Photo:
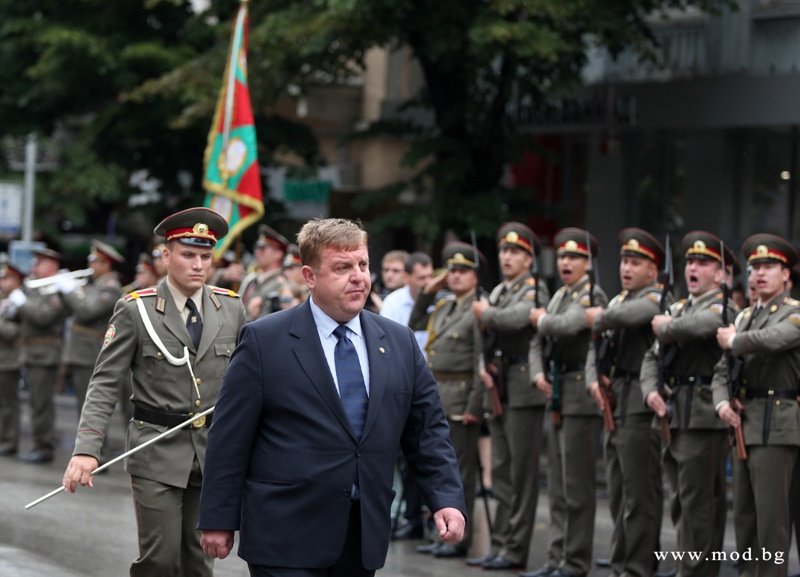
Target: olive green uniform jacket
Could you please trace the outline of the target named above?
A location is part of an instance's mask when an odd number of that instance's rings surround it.
[[[72,317],[72,324],[65,344],[64,363],[71,365],[93,367],[102,346],[106,328],[122,289],[118,276],[115,272],[103,275],[70,293],[60,295]]]
[[[530,310],[537,304],[544,306],[549,302],[549,293],[545,284],[538,284],[528,271],[496,286],[489,296],[490,307],[483,312],[479,321],[484,331],[484,352],[493,363],[501,367],[500,388],[503,416],[495,415],[489,422],[492,445],[492,470],[493,490],[498,503],[492,537],[491,551],[514,563],[526,565],[535,519],[538,499],[540,451],[545,398],[532,381],[529,363],[529,346],[535,332],[529,321]],[[484,398],[485,407],[491,407],[491,395],[487,392]]]
[[[103,443],[106,424],[111,415],[124,379],[132,378],[132,400],[134,405],[153,411],[184,414],[188,419],[190,414],[200,412],[215,404],[224,373],[237,342],[239,331],[245,320],[241,301],[233,291],[207,286],[203,288],[203,330],[197,351],[194,346],[164,280],[156,287],[133,293],[117,301],[89,387],[79,426],[74,453],[98,457]],[[129,474],[177,487],[186,488],[195,459],[203,468],[208,426],[200,428],[188,427],[129,457],[125,464]],[[135,304],[140,299],[157,334],[171,355],[181,359],[187,347],[197,384],[196,390],[186,364],[175,366],[169,363],[148,334]],[[133,419],[128,426],[127,449],[133,448],[166,431],[168,427]]]
[[[610,507],[614,524],[611,547],[611,563],[614,574],[645,577],[652,573],[652,553],[659,539],[663,493],[661,488],[660,445],[658,436],[651,428],[651,412],[643,402],[638,380],[643,357],[655,339],[651,326],[651,319],[658,313],[663,289],[662,285],[652,284],[635,291],[624,291],[613,298],[604,312],[596,317],[593,329],[596,335],[603,335],[602,345],[605,350],[602,369],[611,380],[609,397],[614,406],[615,430],[604,435],[604,448]],[[586,381],[590,383],[597,380],[596,351],[592,345],[587,356]]]
[[[664,466],[672,490],[671,517],[678,534],[680,550],[694,549],[702,552],[699,561],[686,557],[678,562],[683,577],[713,577],[719,574],[720,563],[712,560],[714,551],[722,550],[727,510],[725,468],[728,451],[727,427],[716,415],[711,392],[711,381],[715,366],[723,353],[716,340],[717,329],[722,326],[723,292],[716,288],[690,300],[681,300],[670,307],[671,322],[661,326],[657,334],[658,342],[647,353],[640,373],[643,398],[658,389],[660,354],[665,353],[670,360],[665,370],[665,384],[671,392],[669,399],[672,407],[670,418],[671,439],[664,452]],[[737,312],[735,304],[728,302],[728,319],[734,319]]]
[[[591,284],[585,276],[571,287],[561,286],[547,305],[547,315],[539,319],[537,336],[531,341],[530,358],[532,375],[545,374],[552,383],[554,374],[543,361],[542,350],[549,350],[548,364],[556,371],[563,419],[560,427],[551,427],[548,439],[548,498],[551,512],[547,566],[551,568],[558,566],[566,573],[585,575],[591,570],[596,500],[596,485],[597,439],[601,434],[601,421],[597,405],[586,389],[585,362],[591,342],[591,331],[586,323],[585,309],[593,305],[605,307],[609,300],[601,288],[595,284],[592,300],[590,294]]]

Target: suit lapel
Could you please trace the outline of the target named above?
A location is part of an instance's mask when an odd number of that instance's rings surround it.
[[[198,360],[207,352],[216,339],[222,328],[222,316],[218,310],[217,303],[212,300],[210,296],[210,290],[207,286],[203,288],[203,328],[196,356]]]
[[[318,392],[330,410],[350,435],[354,436],[345,413],[321,345],[317,328],[314,322],[309,303],[307,301],[295,309],[294,319],[289,334],[297,340],[293,349],[294,354],[301,368]]]
[[[398,352],[389,350],[385,342],[386,334],[371,316],[361,312],[361,322],[368,354],[370,380],[368,408],[364,428],[362,432],[362,440],[368,435],[377,418],[387,386],[389,375],[390,359],[392,354]]]

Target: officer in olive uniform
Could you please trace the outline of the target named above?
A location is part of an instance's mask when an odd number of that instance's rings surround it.
[[[488,299],[473,302],[472,309],[484,332],[484,361],[480,376],[492,395],[498,396],[492,404],[501,403],[502,414],[495,413],[489,423],[492,445],[492,474],[494,495],[498,502],[490,552],[484,557],[468,560],[468,564],[481,566],[485,569],[498,570],[524,567],[527,561],[538,499],[539,460],[545,399],[532,383],[528,360],[529,343],[535,333],[528,320],[529,311],[538,303],[544,306],[550,298],[545,285],[538,285],[530,273],[534,257],[540,253],[541,245],[531,228],[517,222],[507,222],[498,229],[497,240],[503,282],[494,288]]]
[[[16,318],[19,299],[24,297],[21,288],[25,274],[21,269],[9,263],[0,270],[0,342],[0,456],[16,455],[18,449],[20,416],[18,391],[20,382],[21,355],[22,351],[20,340],[20,327]]]
[[[280,296],[286,282],[282,274],[282,265],[289,242],[285,237],[266,224],[261,224],[259,228],[259,236],[255,246],[256,270],[248,274],[243,280],[240,290],[249,321],[274,312],[280,308]]]
[[[18,311],[23,348],[23,363],[29,393],[33,430],[33,450],[18,457],[24,462],[38,464],[52,461],[55,439],[55,410],[54,403],[55,385],[62,354],[64,324],[68,315],[63,303],[51,285],[26,290],[26,301],[19,306]],[[43,279],[54,277],[59,271],[61,254],[53,250],[45,248],[33,250],[32,278]]]
[[[790,243],[780,237],[761,233],[745,239],[742,249],[756,283],[759,300],[741,314],[740,325],[718,328],[717,343],[743,361],[738,399],[730,399],[728,385],[728,367],[724,357],[717,363],[712,384],[714,405],[720,418],[730,426],[743,428],[747,460],[734,459],[734,522],[738,552],[752,551],[752,560],[741,559],[738,566],[739,574],[745,576],[787,575],[790,542],[789,491],[793,470],[800,448],[800,408],[797,401],[800,378],[800,302],[790,298],[784,290],[792,268],[798,263],[798,253]],[[782,556],[783,564],[774,563],[775,554]],[[740,414],[736,409],[740,402],[744,409]],[[766,558],[771,554],[773,562]]]
[[[544,567],[524,575],[561,577],[565,575],[586,576],[591,566],[596,501],[596,449],[602,426],[597,406],[586,388],[585,361],[591,342],[591,331],[584,311],[592,306],[605,306],[608,298],[597,284],[590,298],[592,283],[588,275],[590,268],[589,255],[596,256],[598,247],[596,239],[582,229],[570,227],[559,231],[554,238],[557,254],[557,267],[563,286],[557,291],[547,307],[531,310],[530,323],[539,330],[531,345],[531,371],[536,384],[555,404],[556,422],[560,413],[561,426],[552,426],[548,439],[548,496],[551,514],[548,559]]]
[[[703,551],[698,561],[686,556],[678,563],[681,577],[714,577],[719,574],[720,563],[712,560],[712,551],[722,551],[727,507],[726,495],[725,466],[728,454],[728,427],[717,418],[712,401],[711,384],[715,366],[723,353],[716,341],[716,330],[723,325],[724,296],[720,288],[723,281],[723,242],[713,234],[703,231],[687,233],[682,242],[686,262],[684,273],[689,298],[678,301],[664,314],[655,316],[651,324],[659,342],[647,352],[641,370],[641,394],[658,419],[665,417],[669,419],[669,442],[664,451],[664,465],[672,490],[671,517],[677,532],[678,542],[677,549],[683,551]],[[724,246],[726,266],[739,267],[733,254]],[[728,319],[734,319],[737,313],[736,305],[728,301]],[[659,392],[659,374],[662,369],[661,363],[665,363],[663,377],[665,388]],[[668,395],[671,411],[667,416],[667,403],[661,395],[662,391]]]
[[[206,208],[193,208],[168,216],[154,230],[167,239],[164,256],[169,274],[156,287],[136,291],[118,301],[107,330],[83,408],[73,456],[64,474],[64,488],[72,493],[78,484],[92,486],[91,471],[96,468],[106,429],[124,379],[132,379],[133,416],[127,435],[128,449],[134,448],[214,405],[240,329],[245,320],[240,298],[230,290],[204,285],[212,264],[211,248],[229,230],[226,222],[217,212]],[[174,575],[211,576],[212,560],[203,554],[196,525],[204,458],[210,417],[202,417],[187,427],[129,457],[125,462],[131,481],[138,528],[139,557],[131,566],[130,575]]]
[[[113,247],[101,241],[93,240],[91,252],[87,259],[89,267],[93,272],[88,283],[81,286],[68,277],[56,285],[72,319],[68,337],[65,344],[64,362],[71,376],[76,395],[78,415],[82,408],[89,382],[96,360],[101,349],[108,322],[121,293],[121,284],[118,276],[113,267],[124,262],[124,257]]]
[[[654,565],[653,555],[660,532],[663,494],[660,461],[660,441],[657,432],[651,428],[652,414],[643,401],[639,384],[639,375],[643,357],[655,339],[651,326],[651,319],[658,314],[664,288],[657,283],[659,269],[665,258],[664,248],[652,235],[638,228],[626,228],[620,232],[620,280],[623,291],[610,301],[607,309],[592,307],[585,312],[592,326],[602,359],[597,358],[595,347],[590,347],[586,362],[586,374],[590,392],[601,409],[608,402],[613,413],[614,428],[604,434],[604,449],[611,516],[614,523],[611,545],[611,567],[615,575],[650,576]],[[602,375],[597,374],[598,360]]]
[[[409,319],[409,326],[413,331],[428,330],[426,350],[429,366],[438,384],[440,397],[450,425],[450,434],[458,460],[467,509],[467,517],[472,518],[477,472],[477,451],[483,405],[484,387],[478,375],[482,351],[480,332],[471,308],[478,284],[479,257],[471,246],[460,242],[452,242],[444,248],[441,258],[447,269],[426,283],[416,300]],[[464,557],[471,545],[472,528],[470,524],[461,543],[453,545],[437,541],[431,544],[417,547],[418,552],[432,554],[437,557]],[[428,312],[433,305],[437,295],[442,289],[448,289],[450,294],[436,302],[432,312]]]

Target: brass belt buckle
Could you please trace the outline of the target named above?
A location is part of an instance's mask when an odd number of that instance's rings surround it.
[[[194,420],[193,419],[191,426],[196,429],[202,428],[205,426],[206,422],[206,416],[204,415]]]

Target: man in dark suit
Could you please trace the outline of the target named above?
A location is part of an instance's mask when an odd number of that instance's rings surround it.
[[[371,576],[384,564],[389,542],[393,470],[396,453],[401,448],[444,542],[457,543],[464,537],[465,507],[458,467],[436,385],[410,329],[362,310],[371,287],[366,232],[353,222],[341,219],[313,219],[304,226],[297,237],[310,298],[305,304],[261,319],[245,326],[225,378],[211,429],[198,524],[204,549],[211,557],[225,558],[232,548],[234,531],[240,530],[239,555],[248,562],[252,576]]]

